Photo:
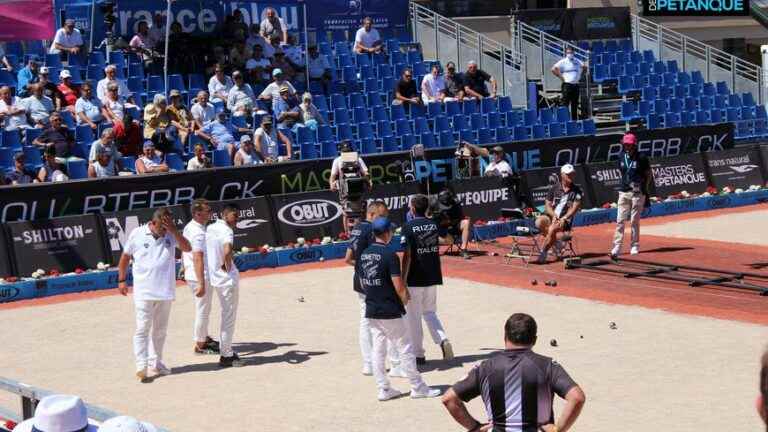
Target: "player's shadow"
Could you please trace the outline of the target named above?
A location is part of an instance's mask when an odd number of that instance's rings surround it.
[[[428,361],[425,365],[418,366],[418,370],[423,373],[434,371],[443,371],[463,367],[465,363],[473,363],[484,360],[490,357],[494,353],[485,353],[481,354],[477,354],[458,356],[449,361],[438,359]]]
[[[695,248],[691,247],[686,247],[682,246],[680,247],[660,247],[653,249],[647,250],[643,250],[642,253],[667,253],[683,251],[689,250],[693,250]]]
[[[747,266],[753,269],[761,269],[768,268],[768,262],[757,262],[755,263],[747,264]]]
[[[306,362],[315,356],[327,354],[327,351],[314,351],[292,350],[286,352],[282,354],[264,356],[259,354],[277,349],[281,347],[288,347],[295,346],[295,343],[253,342],[255,343],[239,343],[233,344],[233,349],[244,362],[246,366],[253,366],[278,363],[299,364]],[[210,356],[214,361],[210,362],[193,364],[172,368],[173,375],[198,372],[209,372],[223,369],[218,365],[218,356]]]

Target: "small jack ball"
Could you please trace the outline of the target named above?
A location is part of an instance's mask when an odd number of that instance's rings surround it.
[[[553,347],[557,347],[558,345],[558,344],[555,338],[551,339],[550,344]]]

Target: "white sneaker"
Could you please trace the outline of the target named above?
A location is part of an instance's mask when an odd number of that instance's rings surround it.
[[[621,250],[620,246],[614,246],[611,251],[610,253],[610,257],[613,259],[617,259],[619,254],[620,254]]]
[[[631,249],[630,253],[631,255],[635,255],[639,254],[639,247],[637,246],[632,246]]]
[[[371,364],[367,363],[366,362],[363,366],[362,370],[362,374],[366,376],[371,376],[373,373]]]
[[[388,376],[394,378],[408,378],[408,377],[402,369],[398,366],[393,366],[388,373]]]
[[[154,367],[150,369],[150,374],[154,375],[167,376],[172,374],[172,373],[171,369],[167,367],[161,362],[156,362],[158,363]]]
[[[378,400],[381,401],[385,401],[393,399],[398,397],[402,395],[403,394],[399,391],[395,389],[391,388],[386,388],[388,389],[383,389],[379,390],[378,395]]]
[[[441,395],[441,390],[437,389],[431,388],[425,385],[421,388],[417,390],[411,390],[410,397],[414,399],[425,398],[432,398],[437,397]]]

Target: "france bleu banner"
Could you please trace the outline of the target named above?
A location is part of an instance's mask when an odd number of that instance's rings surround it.
[[[408,14],[408,0],[313,0],[307,3],[308,11],[308,29],[318,31],[339,31],[348,30],[354,32],[361,26],[362,19],[367,16],[373,19],[374,27],[391,29],[398,28],[405,28]]]
[[[9,40],[7,41],[44,39],[51,39],[55,33],[54,20],[51,0],[0,0],[0,41]]]

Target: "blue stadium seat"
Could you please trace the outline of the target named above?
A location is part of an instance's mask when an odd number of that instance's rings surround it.
[[[506,113],[505,118],[506,126],[511,128],[512,127],[523,123],[526,111],[520,110],[514,110]],[[535,110],[532,114],[532,116],[535,120],[536,115]]]
[[[319,156],[317,149],[316,144],[312,142],[304,142],[300,144],[300,158],[303,160],[309,160],[318,158]],[[301,128],[298,130],[304,129],[308,129],[306,128]]]
[[[624,67],[624,71],[625,75],[632,76],[637,75],[639,72],[639,65],[634,63],[625,63]]]
[[[395,121],[406,118],[405,108],[401,105],[391,105],[390,108],[390,117],[392,121]]]
[[[330,108],[334,110],[341,109],[347,109],[347,104],[346,97],[342,94],[335,93],[331,95]]]
[[[412,134],[412,131],[410,126],[410,122],[406,119],[399,119],[395,121],[395,130],[397,136],[402,136]]]
[[[609,71],[607,66],[602,64],[598,64],[594,66],[594,71],[592,77],[594,82],[598,83],[602,83],[604,81],[609,78]]]
[[[62,68],[63,66],[59,54],[46,54],[45,61],[44,61],[46,66],[51,67]],[[55,79],[57,78],[53,77],[51,78]]]
[[[6,147],[0,147],[0,168],[6,169],[14,167],[15,163],[14,158],[15,151],[13,149]]]
[[[652,50],[645,50],[642,52],[643,60],[643,61],[647,63],[651,63],[655,61],[655,59],[654,54]]]
[[[453,147],[455,142],[454,136],[451,131],[441,131],[439,134],[439,147],[444,148],[449,147]]]
[[[723,95],[727,95],[730,94],[727,84],[725,81],[720,81],[716,83],[717,94]]]
[[[639,88],[633,77],[624,75],[626,76],[618,76],[618,91],[623,94],[631,91],[636,90]]]
[[[141,79],[145,78],[144,67],[142,63],[129,63],[128,68],[128,75],[129,77],[133,76],[137,76],[143,78]]]
[[[18,130],[3,130],[1,136],[0,145],[11,149],[17,151],[22,149],[22,145],[21,136]]]
[[[67,161],[67,169],[68,175],[70,179],[83,179],[88,178],[87,161],[83,159],[75,159]]]
[[[715,108],[710,111],[710,118],[712,123],[721,123],[723,120],[723,114],[722,110],[718,109]]]
[[[483,98],[481,101],[481,113],[486,114],[497,111],[497,102],[495,98]]]
[[[334,111],[334,119],[333,117],[334,124],[338,125],[343,124],[347,124],[351,123],[349,112],[346,108],[335,108]]]
[[[499,143],[504,143],[512,141],[509,129],[505,127],[501,127],[496,129],[496,142]]]
[[[681,126],[680,113],[670,112],[664,114],[664,127],[667,128],[677,127]]]
[[[382,105],[378,105],[380,106],[375,106],[372,108],[373,116],[373,120],[377,122],[382,121],[389,121],[389,116],[387,108]]]
[[[414,130],[415,134],[420,135],[424,133],[431,133],[427,119],[423,117],[419,117],[414,119]]]
[[[457,115],[453,117],[452,122],[452,127],[455,132],[459,132],[465,130],[469,130],[470,128],[465,117],[462,115]]]
[[[593,119],[586,119],[581,122],[582,124],[583,134],[586,135],[596,135],[596,127],[595,123]]]
[[[218,167],[227,167],[233,165],[229,154],[227,150],[214,150],[212,156],[212,160],[213,166]]]
[[[434,122],[434,128],[435,132],[451,131],[451,125],[449,119],[445,116],[440,116],[435,117]]]
[[[698,97],[698,104],[700,109],[704,110],[708,110],[712,109],[713,105],[713,100],[711,97],[702,95]]]
[[[513,136],[515,141],[523,140],[527,140],[531,138],[531,131],[529,127],[525,126],[515,126],[513,130]]]
[[[95,140],[94,133],[90,126],[86,125],[80,125],[75,128],[75,138],[76,142],[81,143],[85,143],[90,144]]]
[[[366,107],[366,103],[365,98],[362,93],[354,92],[356,93],[351,93],[349,96],[350,108]]]
[[[105,75],[103,67],[96,65],[89,65],[86,70],[86,79],[91,81],[96,82],[102,79]]]
[[[675,113],[679,113],[682,111],[683,107],[683,100],[676,98],[672,98],[674,99],[669,99],[668,104],[668,111],[671,112]]]
[[[411,134],[407,134],[409,135],[404,135],[400,137],[399,136],[401,143],[401,149],[406,151],[411,149],[415,144],[416,146],[416,137]]]
[[[732,94],[728,95],[728,106],[731,107],[737,107],[737,108],[742,106],[742,102],[740,96],[737,94]]]
[[[503,96],[498,98],[498,111],[501,113],[506,113],[512,111],[513,107],[512,106],[511,100],[509,96]]]
[[[329,140],[325,141],[321,141],[320,147],[321,151],[321,158],[331,158],[337,156],[338,152],[335,140]]]
[[[315,144],[317,141],[316,132],[310,128],[305,127],[297,129],[297,143],[299,144],[310,143]]]
[[[174,171],[185,171],[185,166],[184,162],[181,157],[178,153],[166,153],[165,156],[165,161],[169,168]]]
[[[366,96],[368,108],[369,107],[373,108],[378,107],[384,107],[381,94],[378,90],[374,91],[368,92]]]
[[[680,116],[681,124],[684,126],[688,126],[695,125],[696,123],[696,112],[694,111],[681,111]]]
[[[372,137],[363,138],[361,139],[360,146],[361,152],[364,154],[375,154],[380,152],[376,144],[376,140]]]
[[[349,124],[336,124],[337,133],[337,137],[339,141],[348,140],[352,140],[354,137],[352,129]]]
[[[477,131],[478,133],[478,143],[482,145],[485,144],[491,144],[495,142],[495,138],[494,138],[491,130],[487,128],[482,128]],[[542,130],[542,139],[544,135],[543,126],[541,126]]]
[[[660,129],[662,126],[661,122],[663,117],[659,114],[649,114],[646,120],[646,127],[649,129]]]
[[[755,118],[754,109],[753,107],[747,107],[743,106],[740,110],[740,114],[741,120],[752,120]]]
[[[361,140],[367,139],[371,139],[375,138],[375,136],[372,123],[362,123],[358,124],[358,138]]]
[[[363,107],[355,107],[353,111],[353,117],[354,123],[362,123],[369,122],[370,120],[367,108]]]
[[[382,152],[394,152],[400,150],[397,140],[394,136],[390,135],[381,137],[382,141]]]
[[[562,107],[558,107],[557,112],[556,118],[558,122],[565,123],[571,120],[571,115],[567,107],[561,106]]]
[[[435,139],[435,137],[431,132],[428,132],[420,134],[420,143],[424,145],[425,148],[435,148],[437,147],[437,143]]]
[[[544,139],[546,136],[546,130],[544,125],[542,124],[538,124],[533,126],[532,127],[532,138],[535,139]]]
[[[530,109],[528,110],[523,111],[522,124],[529,127],[537,123],[537,113],[535,109]],[[509,122],[508,125],[509,127]]]
[[[0,86],[8,86],[16,89],[17,83],[16,76],[12,73],[8,71],[3,69],[4,70],[0,70]]]
[[[468,130],[464,130],[459,132],[459,140],[462,142],[467,142],[471,144],[477,145],[478,143],[475,132],[473,131]]]
[[[478,113],[474,113],[469,116],[470,122],[470,127],[471,129],[476,131],[486,126],[485,125],[484,117],[482,114]]]
[[[666,63],[666,69],[668,72],[677,73],[679,72],[678,65],[676,60],[668,60]]]
[[[647,101],[651,101],[656,99],[658,96],[658,88],[654,87],[647,86],[642,88],[642,99]]]
[[[577,121],[568,121],[566,124],[566,134],[569,136],[573,136],[582,135],[583,131],[581,123]]]
[[[746,92],[742,94],[742,98],[741,96],[742,101],[742,105],[748,107],[754,107],[756,104],[753,96],[752,93]]]
[[[476,101],[474,100],[464,100],[462,103],[462,110],[463,114],[468,115],[479,112],[478,105]]]
[[[411,104],[409,105],[410,109],[410,118],[414,119],[420,117],[425,117],[426,115],[426,108],[424,105],[420,104]]]
[[[487,121],[487,125],[490,129],[494,130],[502,126],[501,118],[501,113],[497,112],[491,112],[493,113],[488,113],[486,117]]]
[[[555,115],[551,109],[547,108],[542,108],[539,112],[539,120],[541,124],[549,124],[555,121]]]
[[[326,98],[324,95],[313,95],[313,103],[317,108],[320,112],[328,112],[329,110]]]
[[[636,109],[635,103],[631,101],[625,101],[621,103],[621,116],[622,120],[627,121],[633,120],[638,117],[638,113]]]
[[[645,117],[649,114],[651,113],[651,103],[647,100],[642,100],[638,102],[637,111],[640,117]]]
[[[701,71],[700,71],[695,70],[691,72],[691,79],[693,83],[704,84],[704,80]]]
[[[391,123],[387,120],[383,120],[385,121],[378,121],[377,124],[377,136],[380,138],[390,136],[394,136],[391,126]]]
[[[564,128],[562,123],[558,123],[556,122],[548,125],[548,134],[549,138],[558,138],[564,136],[565,134]]]
[[[437,116],[442,114],[442,104],[439,102],[429,102],[427,105],[427,115],[429,118],[433,118]]]
[[[706,124],[710,123],[711,119],[710,118],[709,111],[701,110],[700,110],[696,112],[696,123],[699,124]]]

